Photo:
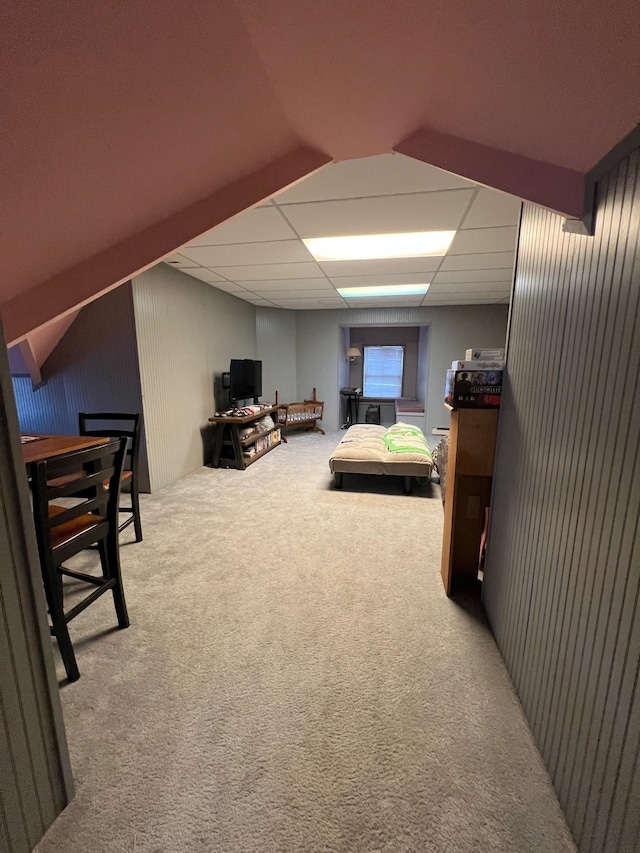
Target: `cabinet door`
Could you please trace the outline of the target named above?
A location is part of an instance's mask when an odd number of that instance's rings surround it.
[[[476,578],[478,568],[481,536],[484,525],[485,508],[489,506],[491,491],[499,409],[461,409],[451,412],[450,440],[445,501],[441,573],[446,593],[450,596],[456,578]]]

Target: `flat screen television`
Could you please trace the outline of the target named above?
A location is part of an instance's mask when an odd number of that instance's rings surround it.
[[[230,385],[230,396],[232,401],[252,399],[256,404],[262,393],[262,362],[258,360],[248,359],[232,359],[230,362],[229,379]]]

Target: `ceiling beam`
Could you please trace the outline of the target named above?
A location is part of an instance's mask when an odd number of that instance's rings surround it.
[[[246,209],[250,208],[313,173],[332,159],[329,155],[299,146],[248,175],[225,186],[217,191],[85,261],[22,293],[0,306],[7,342],[11,345],[25,339],[29,333],[54,319],[68,315],[158,262],[195,237]]]
[[[549,209],[566,217],[582,219],[585,213],[585,176],[577,171],[537,160],[422,127],[395,146],[394,150],[488,187],[500,190]]]

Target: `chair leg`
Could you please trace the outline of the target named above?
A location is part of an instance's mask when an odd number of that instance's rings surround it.
[[[119,555],[118,536],[117,530],[115,536],[109,536],[106,541],[106,545],[105,554],[106,558],[105,573],[107,577],[115,579],[116,583],[112,589],[114,604],[117,616],[119,628],[124,629],[130,626],[130,622],[127,610],[122,581]]]
[[[134,526],[136,543],[143,540],[140,514],[139,497],[137,487],[131,489],[131,505],[133,510]]]
[[[63,595],[61,578],[57,577],[52,584],[47,584],[47,594],[49,610],[52,623],[53,633],[57,642],[69,682],[78,681],[80,675],[63,610]]]

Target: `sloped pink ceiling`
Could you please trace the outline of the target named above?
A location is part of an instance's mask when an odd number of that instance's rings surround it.
[[[47,359],[65,334],[80,312],[80,308],[61,317],[55,319],[49,323],[34,330],[13,347],[9,348],[9,356],[10,366],[14,360],[29,373],[33,387],[37,387],[42,381],[41,369]],[[15,350],[19,350],[19,355],[15,354]]]
[[[8,340],[16,339],[133,275],[194,236],[334,158],[357,157],[389,151],[417,132],[446,135],[465,143],[520,155],[540,175],[550,165],[570,186],[635,125],[639,116],[640,66],[640,17],[630,0],[571,0],[562,4],[545,0],[527,8],[510,0],[349,0],[207,0],[185,0],[181,3],[27,0],[4,4],[0,24],[0,66],[3,109],[0,143],[0,307]],[[564,209],[573,214],[575,188]]]
[[[340,159],[384,152],[422,125],[436,131],[584,173],[640,121],[640,16],[637,0],[537,0],[536,4],[501,0],[277,0],[236,0],[258,55],[292,127],[306,141]]]

